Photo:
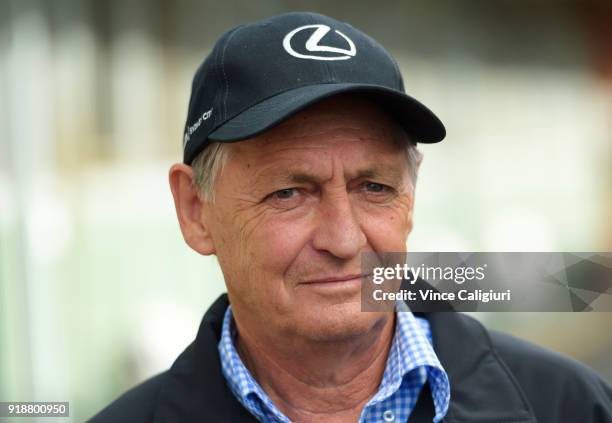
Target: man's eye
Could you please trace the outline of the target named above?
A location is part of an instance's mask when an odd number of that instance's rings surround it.
[[[367,191],[374,192],[384,192],[387,188],[385,185],[377,183],[372,182],[368,182],[365,184],[365,188]]]
[[[287,188],[275,192],[271,195],[274,197],[280,199],[288,199],[292,197],[293,197],[296,192],[296,188]]]

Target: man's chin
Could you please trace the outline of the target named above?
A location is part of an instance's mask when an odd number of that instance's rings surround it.
[[[320,303],[312,306],[304,304],[303,306],[304,314],[300,313],[297,331],[298,330],[302,336],[316,342],[338,342],[347,341],[364,336],[371,332],[382,321],[384,321],[384,314],[371,312],[361,312],[361,304],[359,300],[353,300],[353,301],[330,304]]]

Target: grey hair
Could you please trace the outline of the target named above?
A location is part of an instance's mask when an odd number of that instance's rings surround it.
[[[229,155],[229,145],[225,143],[214,142],[197,155],[191,165],[194,173],[193,182],[203,200],[214,204],[214,187],[216,179],[227,162]],[[405,152],[408,163],[412,190],[414,190],[416,184],[418,172],[423,156],[423,155],[416,147],[416,143],[409,140],[405,148]]]
[[[405,147],[405,151],[408,163],[410,179],[412,186],[412,190],[414,191],[416,184],[418,176],[418,172],[423,158],[423,153],[417,149],[415,142],[409,141]]]
[[[214,202],[214,187],[216,179],[227,162],[229,155],[229,147],[226,143],[214,142],[207,147],[195,157],[191,165],[193,172],[193,183],[203,200],[212,203]]]

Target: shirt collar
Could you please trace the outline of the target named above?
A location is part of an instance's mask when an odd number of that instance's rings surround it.
[[[450,403],[450,385],[448,377],[435,352],[432,345],[432,338],[428,321],[421,317],[416,317],[409,310],[404,302],[397,302],[396,307],[396,321],[394,337],[389,353],[386,367],[379,390],[366,406],[382,401],[397,391],[408,374],[414,371],[421,372],[424,379],[429,380],[435,411],[434,422],[440,421],[446,414]]]
[[[272,403],[268,396],[258,382],[254,379],[238,354],[235,345],[236,330],[235,329],[230,305],[226,309],[223,321],[220,341],[218,347],[222,369],[224,375],[229,384],[230,388],[239,401],[248,409],[256,414],[260,419],[263,417],[262,410],[258,407],[254,407],[250,400],[254,398],[262,401]],[[276,407],[269,407],[274,414]]]

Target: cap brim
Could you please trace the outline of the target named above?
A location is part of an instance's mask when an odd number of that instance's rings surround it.
[[[391,113],[408,133],[415,142],[428,143],[435,143],[443,140],[446,134],[445,127],[437,116],[420,102],[402,92],[381,86],[352,83],[311,85],[293,89],[266,99],[255,105],[243,111],[210,133],[208,138],[212,141],[225,142],[234,142],[253,137],[275,126],[284,120],[311,105],[326,98],[346,92],[366,94]]]

